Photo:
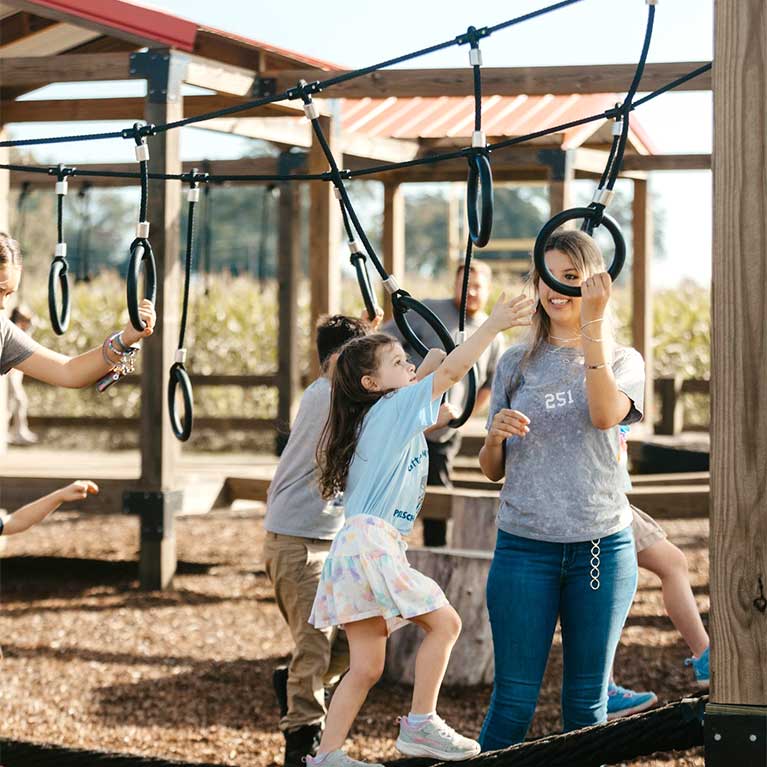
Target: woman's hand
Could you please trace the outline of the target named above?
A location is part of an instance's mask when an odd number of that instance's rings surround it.
[[[607,271],[593,275],[581,283],[581,313],[580,320],[582,325],[601,319],[611,296],[612,288],[612,280]],[[595,335],[593,332],[588,335]]]
[[[129,346],[133,345],[143,338],[152,335],[156,322],[156,315],[154,307],[152,303],[149,299],[143,299],[140,303],[138,308],[139,316],[146,326],[144,331],[137,331],[129,321],[122,332],[123,343]]]
[[[371,320],[368,314],[365,310],[361,316],[361,319],[368,322],[370,326],[372,332],[377,332],[379,329],[382,323],[384,315],[383,309],[380,307],[376,307],[376,312],[375,317]]]
[[[486,444],[492,446],[502,446],[506,439],[517,436],[523,438],[529,431],[529,418],[519,411],[503,408],[494,417],[485,440]]]
[[[98,486],[94,482],[87,480],[78,480],[58,491],[59,499],[62,503],[67,502],[72,502],[85,499],[88,494],[98,494],[99,490]]]
[[[491,313],[490,320],[495,326],[499,332],[512,327],[527,326],[531,325],[534,307],[534,301],[522,294],[507,301],[505,292],[502,292]]]

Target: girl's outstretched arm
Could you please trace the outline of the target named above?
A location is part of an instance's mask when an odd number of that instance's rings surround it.
[[[491,343],[498,333],[511,327],[531,325],[533,301],[522,294],[508,301],[503,292],[494,307],[490,316],[468,339],[453,350],[445,359],[435,373],[433,381],[432,397],[437,398],[461,380]]]
[[[78,480],[69,485],[32,502],[20,508],[7,519],[3,526],[3,534],[8,535],[21,533],[42,521],[51,513],[57,509],[62,503],[85,499],[88,494],[98,494],[98,486],[90,480]]]

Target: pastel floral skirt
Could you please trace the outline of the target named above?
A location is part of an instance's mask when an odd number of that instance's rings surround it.
[[[448,600],[436,582],[411,567],[405,555],[407,545],[398,530],[380,518],[365,514],[350,517],[336,536],[324,565],[309,622],[317,628],[336,626],[377,616],[385,618],[389,634],[404,625],[408,619],[433,611],[448,604]]]

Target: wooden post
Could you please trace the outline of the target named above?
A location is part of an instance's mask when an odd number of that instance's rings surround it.
[[[131,511],[138,511],[141,518],[141,540],[139,570],[141,589],[163,589],[171,584],[177,565],[174,518],[181,505],[183,491],[175,489],[179,445],[170,428],[166,391],[169,369],[173,363],[178,339],[180,274],[179,243],[180,183],[150,179],[148,217],[151,225],[150,238],[157,265],[157,326],[153,335],[143,344],[142,357],[140,434],[141,460],[140,492],[127,494],[126,505]],[[168,49],[135,54],[132,61],[136,73],[147,79],[147,96],[145,106],[145,120],[156,125],[182,118],[181,74],[183,63]],[[180,173],[179,130],[158,133],[148,139],[150,152],[149,173]]]
[[[278,415],[277,452],[281,453],[287,440],[294,415],[300,379],[297,345],[298,331],[297,324],[298,284],[300,273],[300,206],[299,202],[300,188],[297,182],[285,182],[279,186],[279,227],[278,270],[279,291],[278,370]]]
[[[9,229],[10,173],[6,170],[0,170],[0,232],[6,232],[13,236]],[[7,384],[6,376],[0,376],[0,457],[7,452],[7,429],[8,423]],[[10,152],[9,148],[0,148],[0,163],[8,164]],[[0,140],[4,140],[8,137],[4,126],[0,122]]]
[[[338,312],[340,293],[340,272],[338,252],[338,240],[340,221],[340,213],[332,183],[312,183],[310,187],[309,246],[309,274],[311,289],[311,314],[310,327],[314,327],[319,317],[324,314],[332,314]],[[310,174],[328,171],[329,164],[317,140],[313,137],[308,162]],[[319,116],[320,125],[336,158],[341,162],[334,134],[334,119],[327,116]],[[311,368],[314,376],[319,373],[319,363],[313,354]]]
[[[660,418],[656,424],[655,433],[661,435],[677,435],[683,430],[684,420],[684,411],[682,407],[680,397],[682,393],[683,381],[681,374],[675,375],[677,376],[658,379],[657,384],[661,406],[660,413]]]
[[[651,271],[653,247],[653,221],[650,207],[648,181],[635,178],[632,208],[633,258],[632,277],[632,325],[633,345],[644,358],[646,375],[644,402],[644,427],[651,432],[655,421],[654,404],[653,314],[653,304],[651,282]]]
[[[550,171],[549,182],[550,216],[572,207],[572,189],[574,178],[574,165],[572,161],[572,152],[553,150],[548,151],[544,150],[540,154],[542,163],[549,165]]]
[[[712,325],[712,404],[710,572],[712,654],[711,702],[706,711],[706,763],[711,767],[735,764],[767,764],[767,496],[764,488],[767,463],[767,409],[763,404],[767,351],[767,258],[767,206],[763,170],[767,161],[767,103],[763,96],[767,86],[767,15],[763,0],[715,0],[714,113]]]
[[[394,275],[400,282],[404,281],[405,275],[405,206],[403,190],[398,183],[385,182],[384,189],[383,238],[382,236],[384,265],[389,274]],[[391,319],[392,315],[391,301],[387,297],[384,308],[386,320]]]

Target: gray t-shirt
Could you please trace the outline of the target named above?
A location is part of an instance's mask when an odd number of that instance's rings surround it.
[[[494,373],[504,348],[503,337],[499,334],[480,357],[476,364],[478,374],[477,387],[478,391],[483,388],[489,389],[492,385]],[[454,339],[459,326],[459,309],[452,298],[445,299],[427,299],[421,302],[434,312],[440,319]],[[442,343],[434,330],[418,315],[411,310],[406,316],[415,333],[428,348],[443,348]],[[466,393],[465,380],[451,388],[448,394],[448,401],[462,409],[465,402]],[[402,343],[405,350],[420,362],[421,358],[407,343],[394,322],[390,321],[383,326],[382,332],[392,334]],[[468,338],[489,316],[483,312],[478,312],[471,317],[466,316],[465,329]],[[456,431],[452,429],[444,428],[429,432],[426,436],[427,440],[433,442],[447,442]]]
[[[38,344],[19,328],[0,310],[0,374],[6,374],[13,368],[27,359],[39,348]]]
[[[487,428],[497,412],[504,408],[521,411],[530,419],[529,432],[524,438],[510,437],[505,444],[505,480],[501,491],[497,525],[506,532],[526,538],[559,543],[581,542],[610,535],[631,524],[632,515],[626,494],[626,472],[620,461],[620,427],[600,430],[593,426],[589,415],[582,354],[578,350],[546,344],[521,372],[521,382],[510,395],[510,387],[520,372],[519,368],[526,346],[514,345],[501,357],[494,382]],[[645,371],[642,356],[633,348],[615,347],[612,367],[618,388],[630,398],[632,406],[622,424],[634,423],[642,418]]]
[[[300,406],[287,443],[268,491],[265,529],[269,532],[300,537],[332,540],[344,523],[343,510],[340,506],[325,501],[321,498],[317,482],[316,449],[330,409],[331,395],[331,383],[326,377],[320,377],[307,388],[301,400]]]

